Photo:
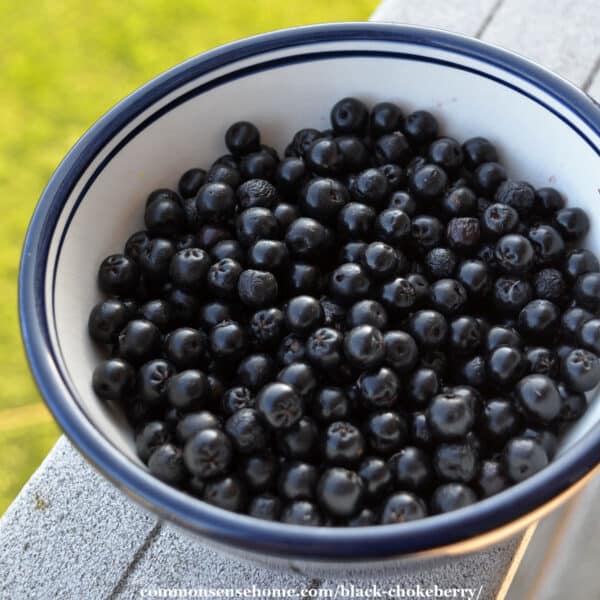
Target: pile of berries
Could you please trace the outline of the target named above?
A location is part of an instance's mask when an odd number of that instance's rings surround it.
[[[560,434],[587,409],[586,393],[600,383],[600,264],[592,252],[578,247],[591,226],[583,209],[567,206],[558,191],[509,179],[493,144],[480,136],[462,143],[439,135],[437,119],[425,110],[404,116],[397,105],[385,102],[369,109],[355,98],[345,98],[332,107],[330,130],[302,129],[295,134],[282,160],[274,149],[261,143],[259,130],[249,122],[235,122],[225,134],[229,154],[217,159],[207,172],[197,167],[182,174],[177,191],[162,188],[151,193],[145,204],[145,230],[131,235],[122,254],[109,255],[99,267],[98,285],[107,298],[91,310],[88,334],[111,355],[93,371],[93,388],[98,397],[122,408],[133,427],[138,455],[156,477],[218,507],[291,524],[352,526],[397,523],[457,509],[497,493],[543,469],[553,457]]]

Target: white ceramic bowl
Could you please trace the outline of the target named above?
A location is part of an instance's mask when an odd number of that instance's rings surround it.
[[[99,355],[85,332],[89,309],[100,299],[95,280],[97,266],[106,255],[120,251],[130,233],[142,227],[142,207],[149,192],[158,187],[175,187],[180,173],[191,167],[208,165],[226,150],[222,138],[229,123],[243,118],[257,123],[266,142],[282,151],[293,132],[302,127],[328,128],[329,107],[343,96],[354,95],[370,103],[391,99],[408,112],[418,108],[432,110],[439,118],[444,132],[460,139],[482,134],[496,143],[511,175],[539,186],[553,185],[594,217],[600,186],[600,109],[586,95],[548,71],[510,53],[471,39],[423,28],[365,23],[317,26],[277,32],[237,42],[199,56],[163,74],[121,102],[87,132],[58,167],[35,210],[25,244],[20,277],[20,306],[23,335],[35,379],[58,422],[81,451],[121,489],[145,506],[181,526],[208,539],[261,556],[276,555],[316,561],[337,560],[343,564],[423,552],[440,554],[468,539],[467,549],[486,544],[525,525],[560,501],[597,466],[600,455],[600,403],[595,401],[551,466],[525,482],[478,504],[455,512],[405,524],[354,529],[305,528],[267,523],[224,511],[188,497],[151,477],[135,455],[131,430],[94,396],[89,381]],[[600,252],[600,226],[595,222],[589,246]]]

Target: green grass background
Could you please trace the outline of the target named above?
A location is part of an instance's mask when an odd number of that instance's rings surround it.
[[[168,67],[214,46],[245,36],[274,29],[303,24],[340,20],[366,20],[376,5],[378,0],[298,0],[291,2],[272,0],[140,0],[120,1],[48,0],[38,1],[0,0],[0,22],[4,25],[0,43],[0,390],[0,515],[58,438],[59,431],[41,402],[26,365],[19,334],[16,307],[16,286],[20,251],[27,224],[40,192],[57,164],[82,133],[100,116],[127,94]]]

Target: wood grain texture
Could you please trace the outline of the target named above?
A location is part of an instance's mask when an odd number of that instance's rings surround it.
[[[497,5],[497,0],[483,0],[476,2],[469,0],[424,0],[417,2],[410,2],[406,0],[384,0],[372,15],[371,20],[421,25],[440,28],[473,36],[477,35]]]
[[[596,0],[554,0],[550,2],[541,2],[537,0],[504,0],[482,35],[483,40],[497,44],[521,54],[547,67],[580,86],[585,83],[600,54],[600,2]]]

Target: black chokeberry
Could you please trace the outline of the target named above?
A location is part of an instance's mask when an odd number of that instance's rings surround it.
[[[553,268],[545,268],[534,274],[533,281],[534,293],[536,298],[550,301],[559,305],[563,304],[566,296],[566,283],[561,272]]]
[[[483,163],[493,162],[498,160],[498,155],[495,146],[487,139],[483,137],[474,137],[465,141],[462,146],[465,165],[470,169],[474,169]]]
[[[408,435],[408,430],[407,425],[403,418],[396,412],[392,411],[370,413],[365,429],[365,434],[370,446],[377,454],[388,455],[396,451],[406,443]]]
[[[384,165],[390,163],[397,165],[406,165],[412,156],[412,151],[409,143],[405,136],[399,131],[393,131],[382,135],[376,139],[373,150],[375,162],[380,165]]]
[[[306,259],[308,260],[320,257],[326,252],[331,242],[332,235],[330,230],[319,222],[311,218],[302,217],[291,223],[285,234],[285,241],[291,254],[300,259]]]
[[[334,138],[339,150],[342,155],[342,159],[345,170],[352,173],[358,172],[368,166],[370,157],[367,147],[363,141],[358,136],[349,134],[340,136]]]
[[[258,150],[260,147],[260,133],[256,126],[250,122],[246,121],[240,121],[231,125],[227,130],[225,136],[225,142],[230,152],[234,155],[241,155]]]
[[[97,279],[100,290],[110,295],[117,296],[132,296],[139,281],[139,269],[137,264],[133,259],[121,254],[113,254],[104,259],[100,266]]]
[[[194,369],[189,369],[178,373],[170,377],[166,386],[166,396],[171,406],[185,412],[201,408],[208,396],[208,383],[206,374],[201,371]]]
[[[493,196],[496,192],[501,183],[507,179],[507,173],[504,167],[497,162],[493,161],[489,161],[480,164],[476,169],[474,175],[474,181],[479,191],[486,195]]]
[[[430,250],[425,256],[424,261],[427,271],[431,279],[435,280],[452,277],[456,268],[458,260],[456,254],[450,249],[441,247],[437,247]]]
[[[566,207],[557,211],[554,217],[554,223],[559,232],[565,240],[579,242],[586,236],[590,228],[590,223],[589,218],[584,210],[578,207]]]
[[[305,159],[308,167],[316,174],[326,177],[334,177],[340,175],[343,170],[343,155],[335,140],[326,137],[322,137],[315,140],[310,146],[305,154]]]
[[[478,476],[475,483],[478,491],[482,498],[486,498],[496,494],[510,486],[510,483],[501,462],[497,460],[484,460],[481,464]]]
[[[335,467],[325,471],[318,482],[317,491],[317,499],[320,505],[330,514],[336,517],[349,517],[356,514],[361,509],[361,503],[364,492],[364,486],[361,478],[356,472],[340,467]]]
[[[562,423],[575,421],[582,417],[587,409],[588,405],[587,399],[585,393],[571,390],[564,383],[559,383],[558,390],[561,397],[561,407],[559,415],[559,419]]]
[[[548,459],[546,452],[540,443],[531,438],[518,437],[511,439],[507,444],[502,455],[504,469],[509,478],[514,482],[519,482],[524,480],[533,475],[547,465]]]
[[[371,108],[370,119],[370,131],[376,136],[401,130],[404,120],[403,114],[401,110],[396,104],[389,102],[380,102]]]
[[[430,112],[423,110],[419,110],[409,114],[406,118],[405,123],[404,130],[413,143],[422,144],[430,142],[436,138],[438,134],[439,126],[437,120]]]
[[[293,387],[285,383],[278,382],[276,383],[271,383],[261,389],[257,396],[257,408],[269,426],[275,430],[282,430],[289,429],[293,426],[302,418],[304,410],[303,402],[300,395],[295,391]]]
[[[200,366],[208,348],[206,335],[200,330],[188,327],[182,327],[172,331],[166,336],[164,344],[164,350],[166,358],[179,369],[193,368]]]
[[[352,181],[349,187],[350,194],[353,201],[377,208],[382,206],[389,191],[389,183],[387,177],[380,169],[370,168],[359,173]]]
[[[521,311],[518,318],[519,328],[522,333],[533,338],[549,338],[555,333],[560,317],[560,312],[557,306],[553,303],[547,300],[536,299],[528,303]]]
[[[382,510],[381,519],[381,523],[385,525],[390,524],[397,524],[420,519],[427,516],[427,509],[425,503],[421,498],[410,492],[406,491],[393,493],[385,502]]]
[[[245,350],[247,345],[247,337],[243,327],[238,323],[234,321],[226,321],[218,324],[210,330],[209,338],[210,348],[213,356],[219,359],[234,360],[243,356]]]
[[[167,443],[159,446],[153,450],[148,460],[148,467],[151,473],[160,480],[173,485],[180,484],[186,476],[187,472],[184,463],[181,450],[172,444]]]
[[[337,225],[338,232],[342,237],[356,240],[367,239],[371,236],[377,215],[376,211],[371,207],[363,203],[351,202],[343,207],[338,214]]]
[[[230,415],[244,408],[255,408],[256,401],[250,389],[241,385],[227,389],[222,395],[221,402],[222,408],[226,415]]]
[[[401,210],[410,217],[413,217],[417,211],[417,203],[412,194],[405,190],[401,190],[393,193],[389,198],[387,207]]]
[[[456,314],[462,311],[467,301],[467,293],[464,287],[458,280],[446,278],[434,282],[430,287],[430,300],[432,307],[446,316]]]
[[[316,366],[326,371],[337,368],[342,363],[343,357],[343,347],[344,337],[339,331],[327,327],[323,327],[314,331],[307,340],[306,345],[306,355],[308,360]]]
[[[177,439],[181,444],[185,444],[196,433],[205,429],[221,429],[221,422],[212,412],[206,411],[200,411],[184,414],[178,422],[175,429],[175,434]]]
[[[271,183],[263,179],[250,179],[238,186],[235,193],[239,210],[245,210],[249,208],[257,206],[272,209],[277,203],[279,199],[279,195],[275,186]]]
[[[264,449],[267,442],[267,434],[265,427],[261,418],[256,410],[251,408],[242,408],[231,415],[225,423],[225,430],[238,453],[247,454],[251,454]]]
[[[323,320],[323,310],[318,300],[312,296],[302,295],[291,299],[287,305],[285,312],[285,320],[286,324],[290,330],[301,335],[305,335],[320,325]]]
[[[239,242],[248,247],[252,246],[256,242],[261,239],[278,239],[280,236],[280,229],[279,224],[273,213],[269,209],[259,206],[255,206],[245,210],[238,215],[236,219],[236,231]]]
[[[120,333],[128,322],[128,312],[126,307],[122,301],[115,299],[107,299],[95,305],[90,314],[88,321],[88,332],[91,338],[97,342],[107,344],[116,342]]]
[[[315,178],[308,183],[300,195],[300,206],[306,215],[322,221],[326,221],[334,218],[343,206],[349,202],[349,195],[345,186],[337,180],[329,178]]]
[[[535,346],[527,348],[525,355],[527,366],[529,373],[546,375],[550,377],[554,377],[558,375],[559,371],[559,361],[557,355],[549,349],[544,347]]]
[[[133,364],[141,364],[157,356],[161,346],[162,336],[160,331],[154,323],[143,319],[136,319],[128,322],[124,329],[119,333],[117,341],[117,354],[127,361]]]
[[[587,249],[577,249],[571,251],[566,257],[563,270],[564,275],[571,281],[575,281],[579,276],[587,273],[600,271],[600,263],[594,253]]]
[[[479,420],[478,431],[481,436],[486,442],[496,446],[504,443],[518,432],[521,421],[521,417],[511,401],[505,398],[499,397],[490,400],[484,404]]]
[[[199,216],[204,222],[213,223],[219,223],[224,222],[234,215],[236,203],[234,189],[225,183],[207,183],[201,187],[196,197],[196,208]]]
[[[349,466],[356,465],[362,460],[365,450],[365,441],[363,436],[357,427],[350,423],[345,421],[337,421],[330,424],[325,433],[323,453],[326,460],[333,465],[344,466]]]
[[[562,260],[565,250],[565,242],[557,230],[549,225],[545,224],[539,224],[530,228],[526,234],[534,250],[536,263],[540,265],[549,265],[554,264]]]
[[[274,304],[278,297],[279,291],[277,279],[272,272],[253,269],[247,269],[240,273],[237,283],[237,289],[240,300],[247,306],[254,308],[258,308],[268,306]]]
[[[193,168],[185,172],[178,181],[178,190],[183,198],[194,198],[201,186],[205,183],[206,173],[205,169]]]
[[[147,462],[154,450],[160,446],[167,443],[171,440],[171,431],[163,421],[150,421],[144,425],[142,429],[136,432],[135,439],[136,450],[140,459],[145,462]]]
[[[505,273],[509,275],[522,275],[528,273],[534,265],[534,250],[530,241],[522,235],[516,234],[507,234],[500,238],[496,244],[495,249],[495,258],[500,269]]]
[[[283,367],[277,375],[277,380],[290,386],[303,398],[309,398],[315,390],[318,382],[316,374],[312,367],[308,364],[303,362],[294,362]]]
[[[448,390],[448,392],[436,395],[432,398],[427,411],[428,423],[433,434],[441,440],[448,440],[464,438],[468,432],[472,429],[475,421],[475,413],[474,408],[465,395]]]
[[[541,423],[548,423],[557,417],[560,411],[561,401],[559,392],[555,383],[552,379],[545,375],[533,374],[525,377],[518,382],[515,387],[515,397],[519,408],[530,418]]]
[[[437,487],[434,492],[431,499],[431,508],[434,513],[444,513],[460,509],[469,506],[477,501],[477,496],[471,487],[461,483],[456,482],[452,482]]]
[[[293,222],[300,217],[300,212],[297,206],[295,205],[284,202],[280,202],[274,207],[272,211],[279,225],[280,231],[285,232],[292,222]]]
[[[252,340],[261,347],[270,348],[277,344],[281,339],[284,332],[285,321],[285,317],[282,311],[277,308],[268,308],[259,310],[252,315],[249,322],[249,329]]]
[[[396,489],[410,490],[417,493],[428,490],[434,481],[434,473],[428,453],[422,449],[414,446],[406,446],[390,458],[388,463]]]
[[[359,264],[351,263],[344,263],[336,268],[331,274],[329,282],[329,290],[332,295],[344,302],[349,302],[357,300],[366,296],[370,289],[370,281],[364,270]]]
[[[288,365],[300,361],[304,359],[306,350],[304,340],[296,334],[290,334],[283,338],[277,350],[277,357],[279,362],[284,365]]]
[[[524,356],[518,349],[507,346],[500,346],[491,352],[487,361],[487,371],[489,379],[492,383],[502,387],[513,385],[524,373],[526,368],[526,362]]]
[[[264,494],[253,497],[248,506],[248,515],[263,520],[274,521],[278,521],[281,511],[281,500],[277,497],[270,494]]]
[[[223,509],[235,512],[240,512],[243,508],[246,500],[245,491],[240,481],[235,477],[228,476],[219,479],[215,479],[207,482],[202,496],[204,501]]]
[[[448,182],[448,177],[445,171],[440,166],[433,164],[425,164],[413,173],[410,179],[410,186],[412,191],[418,196],[426,200],[430,200],[441,196],[445,190]]]
[[[248,355],[239,362],[236,374],[238,380],[241,385],[255,391],[261,388],[271,380],[274,374],[275,367],[274,362],[269,354],[257,353]]]
[[[441,443],[436,447],[433,455],[432,462],[435,471],[440,480],[445,481],[468,483],[474,479],[477,474],[479,465],[477,452],[469,443]]]
[[[300,500],[298,501],[294,501],[284,506],[281,512],[280,518],[281,522],[294,525],[309,526],[317,526],[322,524],[322,517],[318,510],[317,506],[313,503],[305,500]]]
[[[535,201],[535,192],[531,185],[525,182],[507,179],[500,184],[495,193],[495,198],[496,202],[510,206],[516,210],[521,215],[526,216],[533,208]]]
[[[171,237],[182,232],[185,225],[185,215],[181,199],[175,192],[167,189],[159,189],[151,193],[147,199],[144,218],[146,227],[150,235],[158,237]]]
[[[227,435],[218,429],[209,428],[200,430],[187,440],[184,449],[183,457],[186,467],[192,474],[204,479],[214,477],[226,473],[229,468],[233,454],[233,450],[232,445]]]
[[[359,99],[348,97],[341,100],[334,105],[330,114],[331,123],[334,130],[338,133],[353,133],[358,134],[363,133],[367,125],[369,117],[369,113],[367,108]]]
[[[581,275],[577,278],[573,287],[573,294],[577,303],[591,311],[598,311],[600,308],[600,272],[590,272]]]
[[[357,472],[362,481],[365,495],[370,498],[375,499],[379,498],[390,490],[393,484],[393,476],[392,471],[385,459],[374,457],[368,457],[363,460],[358,468]]]
[[[113,358],[99,363],[95,368],[92,377],[92,386],[95,393],[98,397],[104,400],[115,400],[115,401],[127,399],[134,390],[136,379],[136,375],[134,370],[130,364],[119,358]]]
[[[415,306],[419,299],[415,288],[408,278],[400,277],[396,277],[382,285],[380,293],[381,300],[392,312],[407,312]]]
[[[440,166],[448,172],[455,172],[462,165],[464,157],[462,149],[459,143],[455,139],[448,137],[437,138],[429,147],[428,152],[428,158],[431,162]]]
[[[236,261],[227,257],[211,265],[207,273],[207,287],[216,297],[224,299],[232,299],[236,297],[237,293],[238,280],[243,270],[241,265]]]
[[[370,325],[361,325],[351,330],[345,334],[344,343],[344,349],[345,355],[349,362],[355,366],[362,369],[367,369],[378,366],[382,363],[385,356],[385,348],[383,335],[380,330]]]
[[[278,157],[269,148],[263,147],[262,149],[245,155],[241,158],[239,167],[241,175],[243,179],[264,179],[274,182],[278,163]]]
[[[357,382],[361,398],[368,408],[375,409],[389,408],[397,404],[401,385],[398,376],[390,369],[383,366],[378,369],[363,372],[359,377]]]
[[[561,372],[562,378],[569,387],[578,392],[585,392],[594,389],[600,382],[600,361],[597,355],[587,350],[581,349],[575,349],[570,352],[562,359]]]
[[[350,416],[352,406],[348,397],[341,388],[333,387],[321,387],[316,393],[310,405],[311,412],[315,419],[321,422],[330,422],[343,420]]]

